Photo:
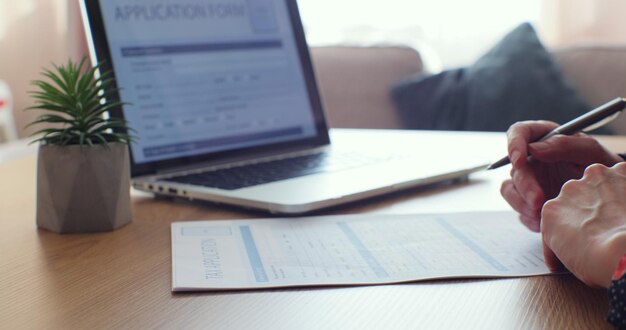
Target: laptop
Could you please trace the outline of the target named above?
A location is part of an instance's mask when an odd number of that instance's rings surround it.
[[[200,0],[189,2],[174,0],[82,0],[81,5],[92,61],[113,72],[116,84],[111,94],[125,104],[110,115],[126,118],[136,138],[130,146],[132,184],[134,188],[159,195],[222,203],[267,211],[278,214],[300,214],[399,190],[440,181],[467,178],[468,174],[484,168],[487,163],[467,161],[455,166],[437,164],[435,155],[421,155],[421,159],[404,155],[337,150],[332,147],[296,0]],[[423,167],[427,158],[431,171],[421,172],[417,169]]]

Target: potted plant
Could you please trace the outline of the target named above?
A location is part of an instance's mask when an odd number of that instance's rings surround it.
[[[26,110],[40,110],[45,112],[28,125],[46,125],[33,134],[39,143],[37,173],[37,226],[59,233],[74,233],[108,231],[121,227],[131,221],[130,180],[128,145],[130,138],[125,120],[107,115],[112,109],[122,104],[110,97],[112,77],[111,72],[101,72],[101,66],[87,67],[85,57],[79,64],[70,60],[64,65],[54,66],[54,70],[45,69],[41,74],[48,79],[32,81],[37,90],[30,91],[36,103]]]

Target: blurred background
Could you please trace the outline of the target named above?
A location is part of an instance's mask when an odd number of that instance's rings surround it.
[[[378,45],[399,44],[414,47],[424,56],[430,72],[470,64],[500,38],[518,24],[525,21],[533,22],[547,47],[554,48],[578,45],[626,45],[626,30],[621,26],[626,6],[625,0],[511,0],[507,1],[489,0],[384,0],[299,0],[300,9],[310,46],[337,45]],[[68,57],[80,58],[86,49],[77,0],[0,0],[0,82],[0,116],[0,141],[29,135],[29,131],[22,129],[33,116],[22,111],[32,103],[27,93],[31,80],[38,78],[42,67],[49,67],[50,63],[63,63]]]

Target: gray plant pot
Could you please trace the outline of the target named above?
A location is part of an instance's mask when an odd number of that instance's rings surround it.
[[[107,146],[62,146],[40,145],[38,154],[37,201],[37,226],[59,233],[81,233],[110,231],[128,224],[132,218],[130,195],[130,176],[128,146],[121,143],[111,143]]]

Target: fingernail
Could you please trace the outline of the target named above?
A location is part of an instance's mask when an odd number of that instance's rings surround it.
[[[510,159],[512,164],[516,164],[516,163],[520,157],[520,152],[518,150],[514,150],[511,154],[511,159]]]
[[[549,148],[549,145],[545,142],[537,142],[530,145],[531,148],[537,151],[543,151]]]

